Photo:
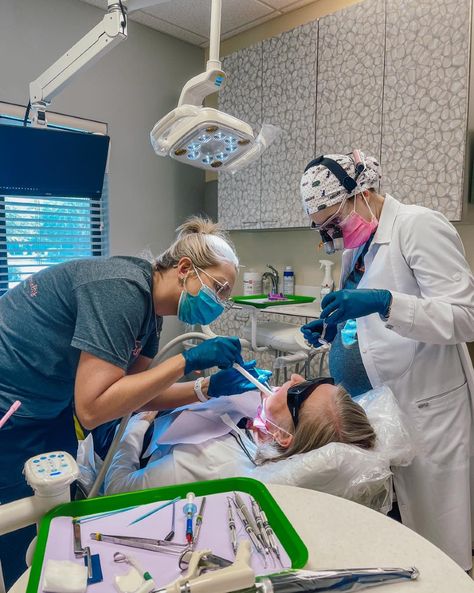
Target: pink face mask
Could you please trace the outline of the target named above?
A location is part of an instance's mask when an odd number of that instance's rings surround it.
[[[267,424],[273,425],[272,426],[290,436],[293,436],[289,432],[282,428],[277,425],[270,420],[268,418],[265,411],[265,403],[266,399],[264,399],[261,405],[257,408],[257,413],[253,421],[253,427],[265,434],[267,434],[273,437],[275,435],[267,429]]]
[[[345,248],[352,249],[357,248],[365,244],[378,227],[378,220],[374,215],[364,195],[362,194],[363,197],[369,210],[372,215],[372,219],[370,221],[366,221],[362,216],[355,211],[356,203],[356,198],[354,201],[354,209],[339,225],[342,231]]]

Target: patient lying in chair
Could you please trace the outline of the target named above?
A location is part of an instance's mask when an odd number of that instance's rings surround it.
[[[122,439],[105,479],[105,493],[109,494],[162,486],[169,484],[238,476],[250,476],[256,467],[272,464],[325,446],[331,443],[346,443],[366,450],[374,448],[376,436],[363,408],[351,399],[344,389],[326,380],[305,381],[300,375],[292,375],[291,380],[285,383],[270,396],[255,392],[219,398],[202,404],[194,404],[174,411],[170,414],[156,418],[156,412],[142,412],[132,418]],[[145,463],[142,458],[143,439],[151,424],[155,425],[150,445],[144,453]]]

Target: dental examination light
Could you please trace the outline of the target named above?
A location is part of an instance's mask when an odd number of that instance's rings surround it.
[[[30,99],[23,125],[27,124],[30,108],[32,113],[32,123],[34,127],[47,126],[46,109],[50,102],[68,83],[75,75],[89,67],[107,53],[121,41],[127,37],[127,15],[126,0],[107,0],[107,13],[99,24],[95,27],[34,81],[30,82]]]
[[[225,84],[226,74],[222,71],[219,53],[222,0],[212,0],[211,13],[209,58],[205,71],[189,80],[183,88],[176,108],[157,122],[150,134],[152,146],[158,156],[170,156],[178,161],[208,170],[219,170],[236,171],[258,157],[277,135],[273,126],[265,125],[257,138],[250,125],[230,115],[216,109],[202,106],[204,99],[209,95],[220,90]]]

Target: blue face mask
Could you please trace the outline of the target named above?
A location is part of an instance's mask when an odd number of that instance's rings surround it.
[[[192,325],[196,324],[207,325],[216,320],[223,312],[225,308],[216,295],[210,288],[201,281],[201,287],[197,295],[192,295],[185,289],[182,291],[178,305],[178,319],[183,322]]]

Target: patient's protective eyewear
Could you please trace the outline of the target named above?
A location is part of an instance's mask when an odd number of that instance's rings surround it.
[[[324,384],[329,384],[334,385],[334,379],[331,377],[318,377],[320,378],[310,379],[297,384],[290,387],[287,392],[287,405],[291,415],[295,427],[295,429],[298,423],[298,416],[301,405],[318,386]]]

